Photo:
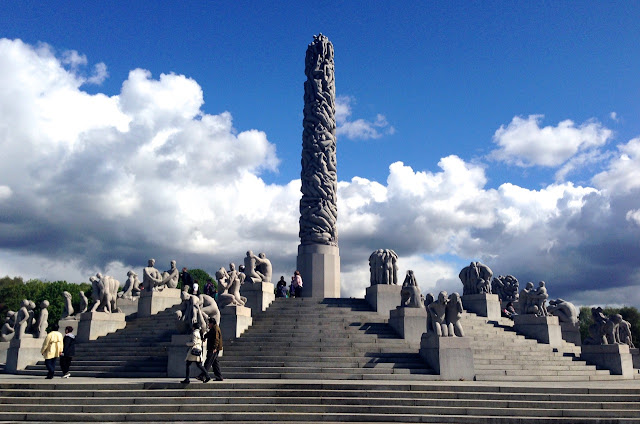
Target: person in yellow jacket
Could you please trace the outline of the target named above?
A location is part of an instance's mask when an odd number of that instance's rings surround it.
[[[55,371],[56,360],[60,355],[63,350],[63,337],[61,333],[57,331],[51,331],[45,338],[41,349],[41,353],[45,360],[45,365],[48,371],[46,379],[52,379],[54,375]]]

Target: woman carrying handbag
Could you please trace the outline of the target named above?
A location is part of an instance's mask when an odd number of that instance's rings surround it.
[[[191,339],[187,344],[190,348],[186,358],[186,378],[180,383],[186,384],[190,383],[190,367],[192,363],[195,363],[202,373],[206,375],[205,379],[202,381],[205,383],[211,380],[202,363],[202,357],[203,345],[200,333],[200,325],[194,322],[192,330]]]

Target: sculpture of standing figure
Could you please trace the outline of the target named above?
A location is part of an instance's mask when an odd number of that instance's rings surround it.
[[[546,303],[548,296],[547,290],[545,286],[545,282],[540,280],[538,289],[534,292],[535,303],[538,309],[537,315],[542,316],[548,316],[549,314],[547,310]]]
[[[398,256],[394,251],[389,249],[378,249],[371,254],[369,258],[370,272],[371,276],[370,279],[371,285],[382,284],[398,284],[397,277],[398,264],[397,266]]]
[[[179,308],[176,312],[176,316],[178,320],[177,325],[178,331],[182,334],[189,334],[193,328],[193,324],[198,323],[201,327],[207,323],[207,318],[202,310],[200,300],[197,296],[189,294],[187,290],[182,290],[180,295],[182,300]]]
[[[422,303],[421,293],[419,288],[413,270],[408,270],[404,281],[402,286],[401,293],[401,305],[398,307],[409,307],[418,308],[422,307]]]
[[[82,291],[79,292],[80,298],[80,311],[77,313],[80,314],[84,313],[87,311],[89,302],[84,292]]]
[[[446,312],[448,300],[446,291],[441,291],[438,296],[438,300],[431,303],[428,307],[428,314],[430,314],[430,319],[436,334],[439,337],[448,337],[448,327],[446,321]]]
[[[46,330],[48,326],[48,317],[49,313],[47,308],[48,308],[50,304],[48,300],[43,300],[40,305],[40,313],[38,321],[36,333],[33,335],[37,338],[45,338],[47,334]]]
[[[28,311],[29,317],[27,321],[27,325],[26,332],[33,335],[36,331],[35,324],[36,326],[35,309],[36,305],[33,301],[29,300],[28,303]]]
[[[21,307],[17,312],[14,326],[15,334],[14,338],[19,339],[23,338],[26,333],[27,335],[28,323],[30,317],[29,308],[30,304],[29,300],[25,299],[21,302]]]
[[[435,334],[437,331],[435,327],[435,325],[431,317],[431,314],[429,310],[429,305],[433,303],[435,299],[434,295],[431,293],[427,293],[427,294],[424,301],[424,305],[427,312],[427,333],[430,333]]]
[[[64,303],[63,311],[61,317],[61,319],[66,319],[64,318],[72,317],[74,312],[74,309],[72,305],[72,295],[67,291],[63,291]]]
[[[623,319],[622,318],[619,324],[619,335],[620,343],[628,345],[631,348],[635,348],[635,347],[632,341],[631,325],[630,322]]]
[[[464,332],[460,320],[462,316],[463,308],[461,297],[458,293],[454,292],[449,296],[446,308],[446,322],[448,329],[448,336],[451,337],[455,336],[460,337],[464,337]]]
[[[198,297],[200,302],[202,312],[206,315],[208,323],[212,318],[218,323],[220,323],[220,312],[217,304],[214,298],[208,295],[204,294],[200,294]]]
[[[170,270],[165,271],[162,275],[162,284],[166,285],[166,287],[171,288],[176,288],[178,284],[179,276],[179,271],[176,266],[176,261],[171,259],[170,266]]]

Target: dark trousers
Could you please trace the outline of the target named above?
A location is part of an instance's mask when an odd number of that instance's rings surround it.
[[[201,370],[201,373],[206,374],[207,374],[206,370],[203,366],[201,362],[191,361],[186,361],[186,380],[189,380],[190,372],[190,365],[193,363],[195,363],[197,367]]]
[[[61,356],[60,359],[60,365],[62,372],[63,375],[67,374],[69,371],[72,359],[72,357],[68,356]]]
[[[298,286],[296,287],[295,288],[295,297],[301,297],[302,291],[302,287]]]
[[[208,370],[213,366],[213,371],[216,378],[222,378],[219,362],[218,360],[219,352],[207,351],[207,357],[205,362],[204,367],[208,375]]]
[[[50,359],[45,359],[45,365],[48,371],[47,378],[51,378],[53,377],[55,372],[56,361],[57,357],[56,359],[55,357]]]

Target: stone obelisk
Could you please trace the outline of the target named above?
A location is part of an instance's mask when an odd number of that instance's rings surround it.
[[[300,244],[298,249],[297,266],[303,280],[303,297],[326,298],[340,297],[340,263],[337,228],[337,186],[334,57],[333,45],[326,36],[318,34],[307,48],[305,63],[305,72],[307,79],[304,84],[304,115],[303,119],[301,188],[302,196],[300,203]]]

